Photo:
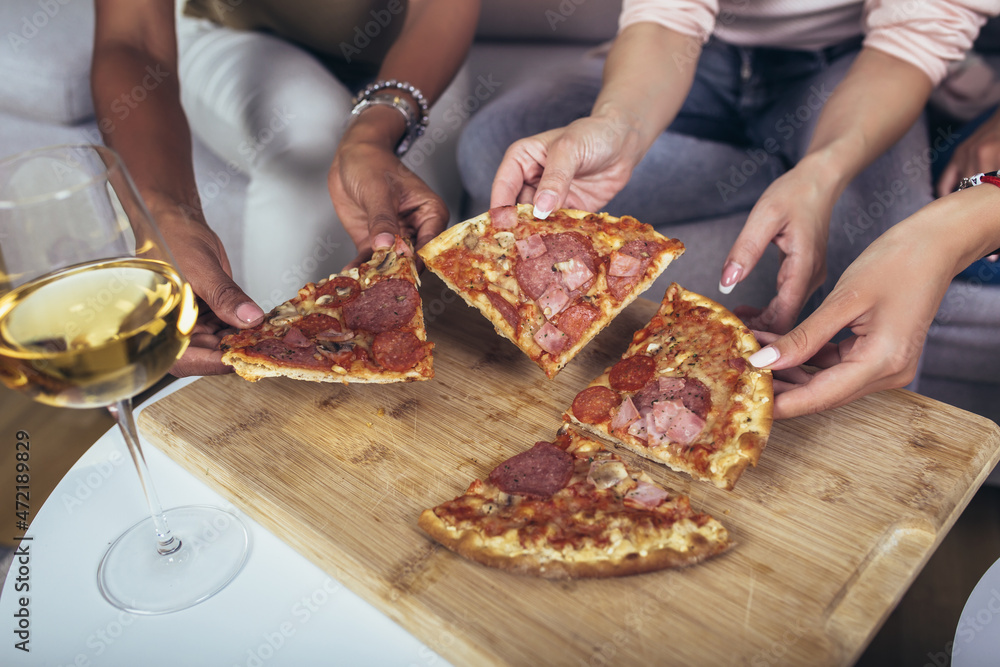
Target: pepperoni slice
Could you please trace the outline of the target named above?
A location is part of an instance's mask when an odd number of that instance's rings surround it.
[[[710,389],[701,381],[695,378],[686,377],[676,378],[662,378],[652,379],[639,391],[631,398],[637,410],[641,412],[650,409],[655,401],[666,401],[681,400],[684,406],[703,419],[706,418],[712,404]]]
[[[495,309],[499,312],[515,331],[518,331],[520,320],[520,314],[515,306],[498,294],[490,290],[486,290],[485,294]]]
[[[557,328],[568,336],[570,344],[575,344],[598,317],[599,313],[594,307],[581,303],[571,306],[559,314],[555,322]]]
[[[245,349],[244,352],[253,356],[266,357],[279,361],[282,365],[309,368],[317,368],[328,367],[328,363],[321,358],[317,360],[315,355],[316,349],[312,344],[303,348],[293,347],[280,340],[274,339],[264,339],[251,347]]]
[[[372,347],[375,362],[387,370],[403,372],[411,369],[427,355],[427,350],[423,343],[411,330],[395,330],[380,333],[375,337]]]
[[[360,284],[355,280],[347,276],[338,276],[330,278],[326,283],[316,288],[316,298],[324,296],[330,296],[331,300],[325,302],[321,305],[329,307],[340,307],[358,298],[361,292]]]
[[[609,376],[609,382],[612,388],[618,391],[636,391],[644,387],[654,376],[656,364],[653,358],[645,355],[637,355],[621,360],[612,367]]]
[[[490,473],[489,480],[505,493],[546,499],[564,487],[571,479],[574,469],[574,459],[572,455],[550,442],[537,442],[533,448],[514,456],[501,464]]]
[[[679,397],[686,408],[690,410],[703,419],[705,419],[711,407],[711,392],[707,386],[701,381],[695,378],[685,378],[684,386],[680,393]]]
[[[611,418],[611,410],[619,405],[622,399],[618,393],[608,387],[600,386],[591,386],[578,393],[572,404],[572,412],[580,422],[591,424],[598,424],[607,421]]]
[[[295,322],[295,327],[307,336],[312,337],[320,333],[327,331],[341,332],[342,328],[340,323],[335,317],[320,313],[313,313]]]
[[[376,334],[398,328],[408,323],[416,312],[419,302],[419,294],[412,284],[406,280],[392,278],[381,281],[362,291],[359,297],[345,305],[343,312],[347,326],[352,329],[359,329],[371,332]]]

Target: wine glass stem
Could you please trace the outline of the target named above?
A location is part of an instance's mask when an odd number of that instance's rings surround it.
[[[181,546],[181,541],[172,535],[157,495],[141,448],[134,421],[131,398],[126,398],[108,407],[108,411],[117,422],[137,470],[157,536],[157,550],[162,555],[166,555],[176,552]]]

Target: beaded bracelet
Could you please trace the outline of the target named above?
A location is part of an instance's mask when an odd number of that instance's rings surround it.
[[[352,101],[354,106],[351,112],[352,117],[359,116],[364,110],[373,106],[382,105],[390,106],[398,110],[403,116],[406,123],[406,131],[395,150],[397,156],[402,157],[419,137],[423,135],[429,122],[429,107],[425,97],[419,89],[407,82],[400,82],[394,79],[373,82],[360,91]],[[380,91],[385,91],[391,89],[404,91],[413,97],[419,106],[419,118],[409,102],[399,95]]]

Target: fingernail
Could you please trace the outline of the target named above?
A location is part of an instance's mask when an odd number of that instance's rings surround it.
[[[742,275],[743,267],[735,262],[730,262],[724,267],[718,290],[723,294],[730,294]]]
[[[780,353],[777,349],[771,346],[766,346],[756,352],[747,359],[749,363],[756,368],[761,369],[768,367],[779,359]]]
[[[246,302],[239,305],[236,310],[237,317],[243,322],[249,324],[261,319],[264,315],[264,313],[260,307],[251,302]]]
[[[550,191],[544,191],[537,194],[534,201],[533,215],[539,219],[544,219],[548,217],[556,206],[557,200],[556,194]]]
[[[395,238],[391,233],[380,233],[373,239],[373,250],[382,250],[391,248],[394,244]]]

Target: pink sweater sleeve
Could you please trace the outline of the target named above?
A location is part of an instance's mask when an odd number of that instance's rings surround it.
[[[896,57],[921,69],[936,86],[945,76],[950,61],[960,61],[971,47],[981,27],[989,16],[1000,14],[1000,0],[924,0],[917,2],[910,0],[865,0],[865,45]]]
[[[622,10],[619,21],[619,32],[630,25],[641,22],[653,22],[682,34],[699,37],[704,42],[708,40],[714,28],[716,18],[719,12],[719,0],[623,0]]]

